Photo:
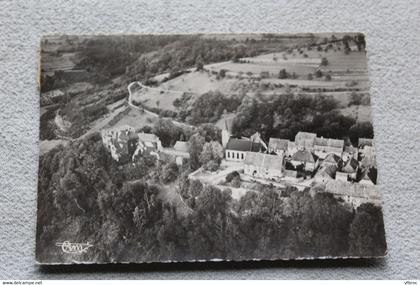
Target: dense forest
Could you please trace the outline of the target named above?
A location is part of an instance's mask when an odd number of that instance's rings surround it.
[[[199,96],[192,104],[186,96],[175,102],[179,114],[177,118],[194,125],[205,123],[216,123],[224,113],[231,112],[235,113],[232,129],[233,135],[239,137],[243,136],[249,137],[256,132],[260,132],[264,140],[268,141],[271,137],[288,139],[293,141],[296,134],[300,131],[312,132],[328,138],[347,139],[356,145],[359,137],[373,138],[373,125],[369,122],[357,122],[355,118],[342,115],[339,109],[339,104],[334,98],[320,94],[316,96],[284,94],[267,98],[262,97],[256,98],[244,95],[227,95],[220,92],[211,91]]]
[[[77,54],[77,63],[73,69],[78,70],[85,70],[85,76],[72,76],[70,72],[57,71],[52,75],[42,73],[41,84],[41,98],[45,92],[59,88],[64,88],[64,95],[53,98],[56,108],[60,108],[65,119],[71,123],[69,129],[60,135],[76,138],[83,134],[87,129],[90,123],[107,113],[106,105],[110,104],[123,98],[127,95],[126,87],[129,82],[139,80],[149,84],[153,84],[149,79],[156,75],[168,72],[170,78],[180,75],[184,69],[196,66],[198,69],[207,63],[228,60],[232,60],[242,57],[253,56],[263,51],[265,40],[253,41],[246,44],[239,44],[234,40],[215,40],[203,38],[199,35],[146,35],[142,36],[107,37],[75,38],[69,37],[67,41],[68,49]],[[53,139],[57,137],[53,130],[44,131],[52,127],[53,111],[49,112],[41,121],[41,139]],[[88,82],[95,87],[72,95],[65,88],[71,89],[71,85],[78,82]],[[173,116],[163,111],[162,115]],[[113,79],[121,78],[114,84]],[[41,56],[48,57],[49,53]]]
[[[233,126],[233,130],[236,135],[249,136],[258,130],[267,141],[271,137],[276,137],[294,140],[296,134],[300,131],[314,132],[319,136],[331,138],[344,139],[349,138],[354,145],[360,137],[373,138],[373,128],[371,122],[357,122],[354,118],[342,115],[337,108],[338,104],[336,100],[331,97],[321,95],[313,97],[310,96],[289,94],[289,95],[276,96],[274,100],[259,101],[252,98],[244,97],[241,104],[238,108],[236,117]]]
[[[238,201],[233,199],[229,190],[222,191],[216,187],[203,185],[199,182],[187,180],[187,175],[191,170],[187,167],[180,169],[170,164],[163,164],[149,157],[139,157],[136,162],[121,166],[113,161],[103,147],[99,134],[94,134],[81,140],[74,141],[65,147],[61,146],[40,157],[39,174],[37,241],[37,261],[57,262],[86,261],[91,262],[167,261],[172,260],[233,259],[237,260],[290,258],[318,256],[379,256],[384,254],[386,247],[381,209],[371,204],[363,204],[354,210],[334,198],[331,194],[309,190],[301,191],[291,187],[285,189],[263,186],[257,191],[250,191]],[[54,244],[65,240],[76,241],[88,241],[94,245],[87,253],[67,259]],[[181,215],[173,205],[162,200],[159,195],[162,187],[171,187],[171,191],[179,191],[190,206],[192,211],[187,215]],[[220,135],[203,129],[202,137]],[[178,178],[178,189],[171,182]]]
[[[77,63],[73,69],[86,71],[83,81],[89,81],[99,84],[103,84],[121,75],[125,75],[126,81],[141,80],[146,81],[152,76],[167,72],[174,74],[186,68],[197,66],[199,68],[204,64],[214,62],[237,59],[241,57],[254,56],[264,50],[265,40],[247,42],[247,44],[239,44],[234,40],[217,40],[203,38],[199,35],[144,35],[142,36],[102,37],[101,36],[89,38],[69,37],[66,43],[68,47],[65,52],[68,52],[69,48],[77,54]],[[72,78],[64,77],[60,70],[51,75],[43,76],[41,82],[41,91],[45,92],[65,86],[72,82]],[[74,79],[80,82],[80,78]]]

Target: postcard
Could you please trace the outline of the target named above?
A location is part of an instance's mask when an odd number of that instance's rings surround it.
[[[40,125],[36,259],[39,264],[112,263],[273,260],[332,258],[374,258],[386,256],[386,246],[370,99],[366,39],[363,33],[302,34],[191,34],[169,35],[67,36],[46,36],[42,38],[40,50]]]

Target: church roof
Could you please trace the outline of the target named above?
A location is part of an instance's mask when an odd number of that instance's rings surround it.
[[[228,142],[225,149],[230,150],[242,151],[246,152],[247,151],[256,152],[260,151],[262,145],[260,143],[256,143],[246,139],[239,139],[231,138]]]

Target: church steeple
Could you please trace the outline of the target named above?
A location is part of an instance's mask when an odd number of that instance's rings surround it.
[[[225,126],[222,130],[222,144],[223,148],[225,148],[231,136],[231,134],[228,127],[226,120],[224,120]]]

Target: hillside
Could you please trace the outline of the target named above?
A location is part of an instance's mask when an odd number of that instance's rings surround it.
[[[293,94],[314,97],[321,95],[330,96],[338,102],[340,111],[343,115],[352,117],[359,121],[370,121],[370,108],[349,106],[354,96],[360,96],[369,97],[368,91],[369,85],[365,51],[356,49],[354,43],[346,44],[342,41],[335,41],[312,46],[305,44],[301,46],[258,55],[251,57],[246,57],[204,65],[200,71],[192,67],[182,74],[170,78],[170,74],[164,74],[154,77],[158,85],[137,91],[133,99],[138,103],[149,109],[155,110],[177,112],[191,108],[195,100],[203,94],[217,91],[228,97],[235,95],[267,100],[273,100],[278,96],[286,94]],[[182,99],[184,93],[188,94],[188,100],[183,103],[189,106],[176,107],[178,101]]]
[[[127,109],[117,109],[121,101],[127,98],[127,85],[134,80],[139,80],[149,86],[133,93],[133,102],[142,105],[148,110],[166,117],[176,117],[180,122],[188,119],[196,101],[201,95],[218,92],[228,98],[233,97],[234,106],[245,96],[258,100],[269,101],[285,94],[291,94],[315,97],[321,95],[330,96],[339,102],[340,113],[365,122],[370,119],[369,108],[350,106],[354,95],[369,97],[365,49],[358,50],[355,38],[347,38],[343,35],[316,35],[308,34],[295,36],[259,35],[244,35],[234,38],[228,35],[186,35],[114,37],[110,42],[103,37],[50,37],[43,40],[41,67],[42,71],[41,92],[42,111],[41,128],[41,139],[76,138],[80,136],[119,122],[130,122],[138,126],[148,125],[153,118],[143,118],[144,114],[135,113]],[[54,123],[57,110],[70,127],[65,130],[57,128]],[[237,107],[222,107],[215,105],[217,114],[227,110],[231,119]],[[219,114],[211,118],[216,122]]]

